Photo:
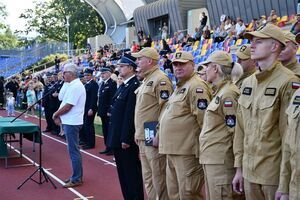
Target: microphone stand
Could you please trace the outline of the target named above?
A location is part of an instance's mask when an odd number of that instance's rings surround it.
[[[26,112],[32,108],[37,104],[39,104],[39,132],[38,132],[40,140],[39,149],[39,165],[37,169],[24,181],[19,185],[17,189],[19,189],[29,180],[31,180],[40,185],[44,183],[45,182],[50,182],[55,189],[57,188],[46,172],[42,166],[42,146],[41,142],[42,140],[41,121],[41,102],[45,97],[49,96],[53,92],[57,85],[59,85],[60,81],[56,83],[55,83],[49,91],[45,94],[43,94],[43,97],[39,99],[31,106],[24,111],[19,115],[12,120],[11,123],[12,123]],[[32,178],[38,171],[39,173],[39,180],[37,181]],[[42,177],[44,177],[44,180],[42,180]]]

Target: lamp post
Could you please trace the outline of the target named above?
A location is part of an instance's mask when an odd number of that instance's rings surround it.
[[[70,41],[69,34],[69,26],[70,28],[69,20],[70,16],[66,16],[67,22],[66,27],[67,25],[67,54],[69,59],[70,55],[69,52],[70,50],[70,43],[69,39]]]

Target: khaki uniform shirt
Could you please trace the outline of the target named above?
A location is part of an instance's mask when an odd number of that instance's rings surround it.
[[[236,116],[237,102],[239,95],[239,88],[230,81],[223,81],[216,85],[217,89],[212,100],[209,105],[205,113],[204,119],[203,126],[200,136],[200,164],[224,164],[226,160],[231,162],[233,167],[234,156],[233,155],[233,139],[234,129],[236,122]]]
[[[279,181],[279,171],[281,159],[281,145],[287,125],[287,116],[285,113],[286,108],[288,107],[289,101],[299,84],[299,79],[289,70],[282,66],[281,62],[274,62],[272,66],[263,72],[258,71],[243,82],[241,89],[241,94],[238,101],[237,123],[235,131],[234,143],[235,167],[242,167],[244,178],[253,183],[269,185],[278,185]]]
[[[296,57],[294,60],[285,66],[287,68],[294,72],[296,75],[300,77],[300,65],[296,59]]]
[[[194,155],[198,156],[199,146],[199,135],[202,127],[204,114],[207,107],[211,99],[211,93],[207,84],[196,75],[194,72],[188,80],[178,83],[174,92],[169,99],[165,109],[161,116],[159,131],[159,153],[163,154],[186,155]]]
[[[289,193],[289,199],[300,199],[300,88],[295,93],[291,100],[291,102],[286,112],[288,116],[288,127],[285,140],[283,147],[281,167],[279,191],[283,193]]]
[[[145,140],[144,129],[144,122],[149,122],[158,121],[158,120],[162,107],[172,93],[173,89],[172,83],[168,77],[157,67],[154,68],[145,73],[145,77],[142,84],[136,91],[136,96],[135,119],[135,139]]]
[[[241,88],[242,83],[246,78],[255,73],[256,70],[254,69],[249,72],[243,74],[241,78],[237,81],[236,80],[235,85],[239,88]]]

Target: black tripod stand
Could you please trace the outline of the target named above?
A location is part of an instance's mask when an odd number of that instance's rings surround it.
[[[43,94],[43,98],[41,98],[35,103],[24,111],[10,122],[12,123],[26,112],[32,108],[36,105],[39,104],[39,137],[40,141],[39,148],[39,165],[37,169],[21,184],[19,185],[17,189],[19,189],[29,180],[31,180],[40,185],[44,183],[45,182],[50,182],[56,190],[56,188],[57,188],[50,178],[49,177],[42,166],[42,141],[41,120],[41,102],[46,96],[50,95],[53,91],[54,90],[51,90],[44,95]],[[33,176],[39,172],[39,180],[37,181],[33,179]],[[44,177],[44,180],[41,178]],[[55,86],[54,84],[53,88]]]

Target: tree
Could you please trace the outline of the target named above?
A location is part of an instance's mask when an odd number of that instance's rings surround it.
[[[52,0],[46,1],[35,2],[35,7],[32,9],[28,9],[19,17],[26,19],[26,28],[25,33],[29,32],[34,31],[38,32],[44,40],[67,41],[67,16],[70,16],[69,21],[70,27],[70,42],[75,44],[78,47],[85,47],[86,42],[87,38],[96,36],[103,33],[104,29],[104,24],[102,19],[96,11],[90,6],[86,3],[79,0]]]
[[[6,7],[1,2],[0,5],[0,49],[11,49],[16,47],[18,43],[18,41],[16,37],[12,32],[9,26],[4,23],[6,22],[4,22],[7,15]]]

